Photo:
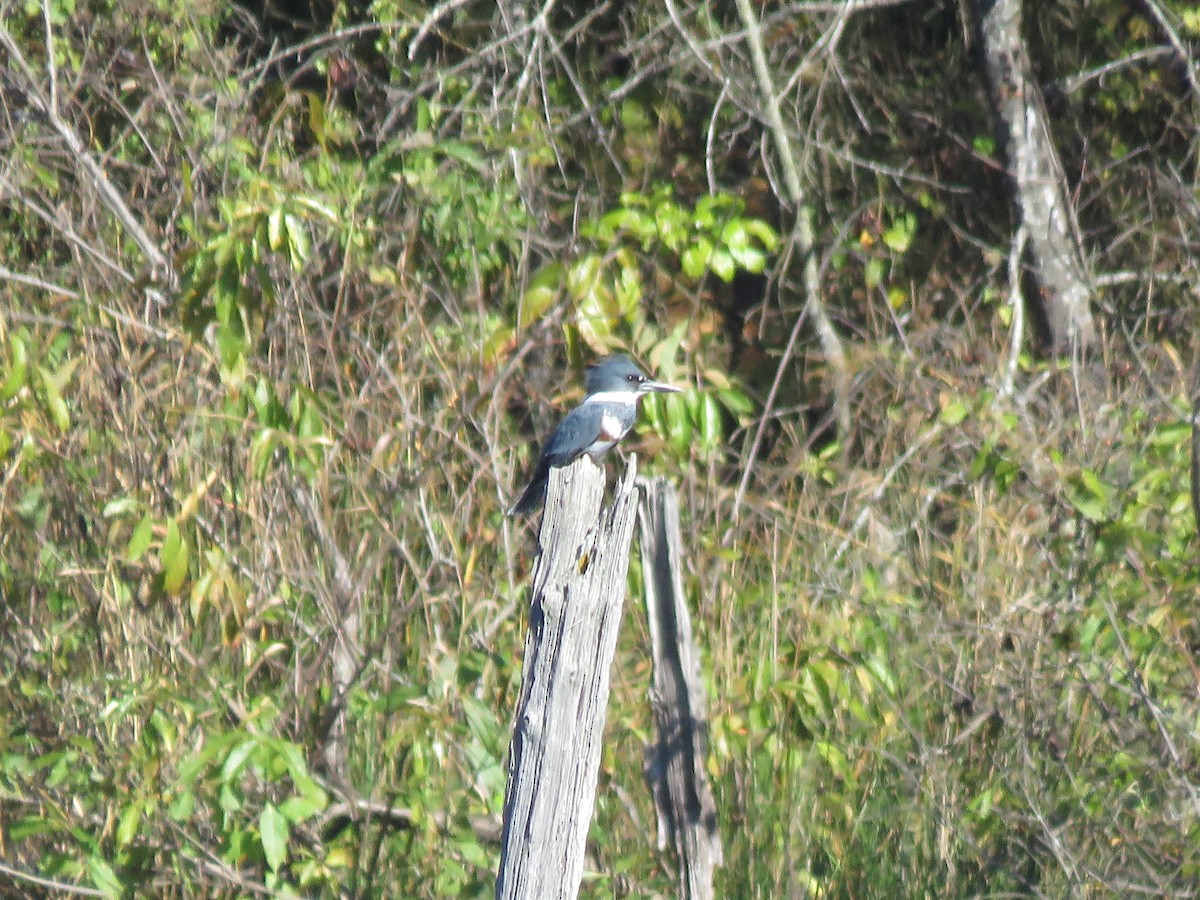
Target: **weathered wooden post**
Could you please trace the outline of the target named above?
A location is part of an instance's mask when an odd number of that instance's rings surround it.
[[[624,598],[636,504],[636,458],[631,456],[610,507],[602,511],[605,480],[603,471],[585,455],[568,467],[551,469],[539,539],[540,553],[534,568],[521,694],[517,706],[505,798],[502,849],[496,888],[497,900],[548,900],[577,897],[583,871],[587,833],[594,806],[610,680]]]
[[[646,607],[652,642],[653,676],[651,695],[657,740],[648,757],[646,774],[656,803],[659,850],[670,844],[676,849],[681,900],[711,900],[713,896],[713,869],[724,861],[714,800],[705,769],[707,746],[706,701],[698,649],[694,642],[682,579],[678,496],[672,484],[663,478],[642,479],[643,497],[639,509],[642,563]]]

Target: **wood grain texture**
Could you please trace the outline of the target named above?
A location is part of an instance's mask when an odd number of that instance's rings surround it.
[[[625,593],[636,502],[634,487],[636,460],[632,456],[610,507],[603,509],[604,471],[586,456],[567,467],[551,469],[533,582],[520,697],[514,727],[505,802],[501,858],[496,887],[496,898],[576,898],[583,873],[586,837],[594,806],[610,680]]]
[[[647,616],[652,639],[653,671],[651,694],[657,740],[647,759],[647,776],[656,804],[659,849],[671,844],[676,850],[681,898],[688,900],[711,900],[713,896],[713,871],[724,859],[714,800],[706,772],[707,737],[706,702],[699,651],[694,640],[682,580],[678,494],[666,479],[643,480],[642,502],[639,506],[641,546]]]

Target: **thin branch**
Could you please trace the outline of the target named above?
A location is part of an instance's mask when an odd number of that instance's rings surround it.
[[[858,515],[832,557],[832,563],[837,564],[845,554],[858,531],[865,525],[871,510],[881,500],[893,481],[906,464],[945,430],[945,423],[939,419],[917,437],[901,456],[894,462],[868,497]]]
[[[177,281],[172,264],[141,226],[102,169],[74,131],[59,115],[54,105],[54,96],[46,97],[19,48],[4,25],[0,23],[0,43],[6,50],[25,81],[24,87],[30,100],[66,145],[82,174],[100,196],[112,215],[117,218],[151,264],[151,278],[164,276],[168,284],[174,285]]]
[[[76,291],[43,280],[35,277],[15,272],[0,264],[0,279],[12,281],[42,290],[48,293],[60,295],[73,300],[79,299],[81,295]]]
[[[78,896],[101,897],[108,896],[100,890],[48,879],[19,870],[0,862],[0,873],[7,875],[15,879],[42,887]]]
[[[48,209],[42,206],[25,194],[17,190],[15,186],[0,174],[0,189],[5,190],[50,227],[60,233],[69,242],[85,254],[129,284],[134,284],[137,280],[134,275],[100,248],[89,243],[71,227]]]
[[[1141,0],[1142,4],[1158,25],[1169,43],[1176,53],[1185,69],[1188,82],[1196,102],[1200,105],[1200,73],[1192,55],[1190,48],[1181,38],[1168,13],[1157,0]]]
[[[1118,271],[1093,276],[1094,283],[1098,286],[1113,286],[1132,283],[1150,282],[1177,285],[1194,286],[1197,280],[1195,276],[1182,273]]]
[[[1104,77],[1127,66],[1146,60],[1154,60],[1161,56],[1172,54],[1172,50],[1165,47],[1153,47],[1138,51],[1089,70],[1078,73],[1064,80],[1062,84],[1062,89],[1065,94],[1072,94],[1079,90],[1090,81]]]
[[[757,18],[749,0],[735,0],[743,23],[767,123],[775,145],[789,201],[796,211],[795,233],[802,258],[806,313],[811,316],[824,355],[833,375],[834,404],[841,436],[844,440],[850,432],[849,379],[843,346],[821,297],[811,207],[807,201],[789,134],[784,125]],[[738,505],[761,443],[765,426],[765,416],[757,430],[731,517],[737,519]],[[789,341],[789,348],[779,365],[780,370],[786,367],[794,341]],[[839,33],[845,18],[840,16],[835,28]],[[849,0],[845,7],[848,12],[853,5],[853,0]],[[831,44],[837,40],[835,34],[827,43]]]
[[[1018,229],[1010,248],[1008,273],[1009,283],[1009,301],[1012,308],[1012,320],[1009,356],[999,394],[1005,397],[1012,395],[1019,361],[1020,351],[1024,336],[1025,312],[1025,304],[1021,282],[1022,272],[1021,261],[1024,257],[1027,241],[1027,229],[1023,223]]]
[[[1200,797],[1189,773],[1190,766],[1184,761],[1167,728],[1162,711],[1146,690],[1143,678],[1123,633],[1111,601],[1105,600],[1104,607],[1112,632],[1116,638],[1126,665],[1126,675],[1136,696],[1150,714],[1162,739],[1166,751],[1180,776],[1180,781],[1186,790],[1196,815],[1200,817]]]
[[[43,0],[42,7],[47,59],[47,71],[49,86],[49,105],[53,114],[57,114],[58,103],[56,56],[54,50],[52,24],[49,4],[49,0]]]
[[[411,61],[415,60],[420,45],[428,34],[439,21],[447,15],[467,4],[471,0],[446,0],[429,11],[419,27],[416,34],[410,42],[408,50],[408,59]]]

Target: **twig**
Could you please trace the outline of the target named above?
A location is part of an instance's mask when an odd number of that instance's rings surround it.
[[[1009,286],[1009,301],[1012,308],[1012,322],[1010,340],[1009,357],[999,393],[1003,397],[1011,396],[1019,363],[1020,350],[1024,334],[1024,300],[1021,282],[1022,272],[1021,262],[1024,256],[1027,240],[1027,230],[1024,224],[1020,224],[1010,249],[1008,270]]]
[[[1166,750],[1177,771],[1190,799],[1195,813],[1200,817],[1200,795],[1192,782],[1189,772],[1190,766],[1185,763],[1170,734],[1163,719],[1162,712],[1146,690],[1141,673],[1123,634],[1111,601],[1105,600],[1104,608],[1113,633],[1116,638],[1127,668],[1126,673],[1134,693],[1150,714],[1163,741]]]
[[[8,192],[52,229],[56,230],[68,241],[85,254],[118,276],[128,284],[134,284],[137,280],[134,275],[99,247],[90,244],[72,229],[70,225],[28,196],[18,190],[0,174],[0,188]]]
[[[784,125],[757,18],[749,0],[735,0],[743,23],[767,123],[775,145],[789,201],[796,211],[795,232],[802,258],[806,313],[812,316],[813,324],[834,380],[834,403],[841,436],[845,440],[850,432],[849,381],[844,349],[820,295],[820,280],[816,259],[812,208],[808,205],[788,131]],[[765,419],[759,424],[743,477],[745,484],[760,446],[765,426]],[[789,347],[779,365],[780,371],[785,367],[796,341],[789,341]],[[738,505],[736,501],[730,518],[737,518]]]
[[[184,857],[204,870],[221,878],[247,892],[266,897],[276,896],[264,884],[248,879],[235,869],[226,863],[216,854],[178,824],[168,818],[166,822],[168,828],[200,854],[202,858],[189,857],[181,852]]]
[[[404,29],[412,26],[410,21],[397,21],[389,23],[372,22],[355,25],[317,36],[274,52],[262,61],[247,69],[239,75],[239,80],[247,84],[279,62],[291,56],[298,56],[303,53],[353,37],[376,32],[384,32]]]
[[[470,0],[446,0],[431,9],[419,27],[416,34],[409,44],[408,53],[408,59],[413,62],[421,44],[427,35],[440,20],[450,13],[467,4]]]
[[[311,492],[305,490],[295,481],[289,485],[295,502],[306,514],[309,527],[332,572],[331,590],[333,603],[326,611],[334,633],[331,661],[332,698],[323,716],[321,748],[328,776],[349,785],[348,756],[347,703],[350,692],[366,664],[361,641],[361,586],[356,584],[351,572],[351,567],[324,519]]]
[[[1188,45],[1184,43],[1166,11],[1157,0],[1141,0],[1142,4],[1161,29],[1168,42],[1178,55],[1185,69],[1187,80],[1191,88],[1195,101],[1200,105],[1200,74],[1194,61]]]
[[[1190,423],[1191,428],[1190,443],[1191,458],[1190,473],[1190,495],[1195,527],[1200,533],[1200,375],[1198,375],[1196,386],[1193,391],[1193,399]]]
[[[728,93],[729,84],[727,79],[722,85],[719,95],[713,105],[713,109],[706,134],[705,153],[705,168],[709,192],[713,194],[717,194],[717,185],[714,168],[714,157],[713,150],[715,139],[717,120],[721,109]]]
[[[156,280],[163,276],[168,284],[174,285],[177,279],[172,264],[141,226],[102,169],[84,146],[76,133],[58,114],[55,104],[52,68],[52,97],[46,97],[19,48],[4,25],[0,23],[0,42],[25,81],[24,87],[30,100],[66,145],[79,169],[113,215],[120,222],[151,264],[151,277]],[[51,53],[49,66],[53,67],[53,53]]]
[[[1152,47],[1135,52],[1092,69],[1077,74],[1065,79],[1062,84],[1062,91],[1068,95],[1076,92],[1091,80],[1104,77],[1127,66],[1146,60],[1152,60],[1158,57],[1173,53],[1166,47]]]
[[[837,564],[848,549],[853,538],[866,522],[872,508],[881,500],[891,483],[906,464],[919,452],[940,435],[945,428],[944,422],[939,419],[917,437],[904,453],[895,461],[868,497],[858,515],[832,557],[832,563]]]
[[[48,879],[19,870],[0,862],[0,873],[8,875],[18,880],[65,893],[82,896],[99,897],[106,897],[105,893],[100,890]]]
[[[42,7],[47,59],[47,70],[49,86],[49,105],[53,114],[57,114],[58,103],[57,96],[57,79],[56,58],[53,43],[53,36],[49,0],[43,0]]]
[[[38,278],[13,271],[4,266],[0,265],[0,279],[12,281],[42,290],[48,293],[57,294],[75,300],[79,299],[81,295],[75,291],[43,280]]]
[[[1139,283],[1147,281],[1166,284],[1190,286],[1195,285],[1197,280],[1195,276],[1182,273],[1118,271],[1094,276],[1093,281],[1098,286],[1113,286],[1131,283]]]

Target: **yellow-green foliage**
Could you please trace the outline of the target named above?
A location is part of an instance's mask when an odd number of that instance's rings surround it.
[[[608,350],[625,349],[687,392],[647,404],[634,446],[642,464],[680,484],[688,588],[709,696],[709,760],[725,852],[718,897],[1166,896],[1193,893],[1200,874],[1200,802],[1196,794],[1198,544],[1188,479],[1195,301],[1194,84],[1160,61],[1168,42],[1129,4],[1064,2],[1029,12],[1030,46],[1048,78],[1083,75],[1048,92],[1087,241],[1107,286],[1093,305],[1104,335],[1088,359],[1047,359],[1031,332],[1011,362],[1010,204],[988,117],[954,4],[817,11],[763,5],[765,36],[817,223],[817,287],[848,350],[852,430],[835,432],[828,367],[813,334],[793,224],[738,30],[705,5],[550,6],[531,22],[482,4],[295,4],[284,21],[273,7],[61,1],[13,6],[2,22],[33,78],[8,58],[0,114],[0,837],[0,895],[37,893],[34,876],[117,896],[490,897],[512,713],[519,688],[533,529],[501,515],[553,419],[579,396],[579,367]],[[674,896],[674,858],[654,845],[654,810],[640,770],[651,734],[649,651],[635,560],[616,669],[583,897]],[[54,81],[56,110],[105,175],[112,197],[28,98]],[[125,219],[135,219],[171,263],[153,271]],[[1158,4],[1187,36],[1197,29],[1187,4]],[[1111,78],[1094,68],[1129,56]]]

